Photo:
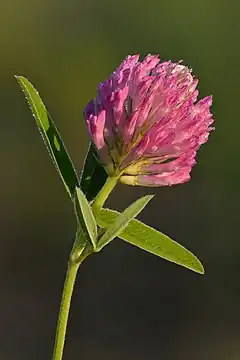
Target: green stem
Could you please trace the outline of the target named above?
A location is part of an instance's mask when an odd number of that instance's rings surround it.
[[[87,255],[83,256],[83,249],[79,251],[79,247],[74,244],[73,249],[71,253],[64,285],[63,290],[61,303],[58,320],[54,349],[53,356],[52,360],[62,360],[65,341],[68,320],[70,308],[71,300],[76,279],[78,269],[80,265],[86,257]]]
[[[107,181],[99,192],[92,205],[92,210],[95,217],[97,218],[106,200],[113,189],[116,185],[119,178],[119,174],[118,176],[114,175],[115,176],[108,177]]]
[[[77,242],[77,237],[75,242],[71,253],[64,285],[63,289],[62,298],[59,314],[53,356],[52,360],[62,360],[65,341],[68,320],[70,308],[71,300],[76,279],[78,269],[80,265],[83,261],[92,251],[85,249],[86,244],[83,246]],[[119,178],[120,174],[109,177],[103,187],[98,194],[95,200],[92,205],[92,209],[95,216],[97,218],[107,198],[113,189],[116,185]]]

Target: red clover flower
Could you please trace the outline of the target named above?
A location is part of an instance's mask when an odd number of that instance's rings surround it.
[[[190,69],[180,63],[175,63],[167,61],[161,63],[157,55],[147,55],[143,61],[139,61],[139,54],[127,57],[111,75],[109,79],[101,83],[98,88],[97,97],[89,102],[84,112],[86,123],[93,142],[99,153],[100,159],[109,176],[115,175],[119,176],[121,182],[130,185],[159,186],[171,185],[183,183],[189,180],[192,167],[196,162],[195,157],[200,146],[207,141],[209,133],[212,129],[213,118],[210,109],[212,102],[212,97],[208,96],[197,102],[198,92],[197,88],[198,81],[192,74]]]

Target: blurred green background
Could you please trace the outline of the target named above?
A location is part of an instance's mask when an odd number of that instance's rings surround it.
[[[206,275],[201,276],[146,253],[117,239],[100,254],[90,257],[81,268],[73,301],[65,355],[65,359],[141,360],[145,359],[190,360],[236,360],[240,358],[240,309],[239,266],[240,260],[238,184],[240,171],[239,156],[240,148],[239,135],[240,127],[239,116],[240,0],[165,1],[157,0],[127,0],[118,1],[103,0],[69,1],[45,0],[0,0],[0,41],[1,46],[0,65],[1,145],[0,276],[1,293],[0,300],[0,360],[51,359],[52,349],[61,291],[68,257],[75,231],[76,224],[69,199],[45,149],[24,98],[13,76],[15,74],[26,76],[36,86],[61,132],[77,167],[80,172],[88,141],[81,112],[89,99],[95,96],[97,84],[108,76],[128,53],[159,53],[162,59],[182,60],[192,68],[200,81],[201,98],[209,93],[215,95],[213,108],[216,130],[198,154],[198,164],[192,172],[192,181],[184,185],[160,189],[133,188],[119,185],[107,204],[114,208],[123,209],[139,196],[148,193],[156,193],[156,197],[139,218],[169,235],[196,253],[205,265]]]

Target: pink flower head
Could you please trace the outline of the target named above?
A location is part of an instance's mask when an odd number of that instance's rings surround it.
[[[192,167],[195,163],[195,156],[200,146],[207,141],[213,120],[210,110],[212,98],[208,96],[197,102],[198,90],[196,89],[198,81],[193,77],[189,68],[179,63],[168,61],[161,63],[157,55],[147,55],[143,61],[139,61],[139,55],[133,55],[126,58],[112,74],[109,79],[99,84],[97,97],[89,102],[84,112],[86,123],[92,139],[99,153],[100,159],[110,176],[114,173],[120,174],[120,181],[130,185],[161,186],[183,183],[189,180]]]

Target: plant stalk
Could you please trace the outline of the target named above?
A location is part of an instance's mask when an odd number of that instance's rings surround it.
[[[63,290],[61,303],[58,320],[54,349],[53,356],[52,360],[62,360],[66,334],[68,320],[70,308],[71,300],[78,270],[80,265],[83,261],[89,254],[89,252],[85,250],[85,246],[79,246],[77,239],[76,239],[71,253],[64,285]],[[104,185],[96,197],[92,205],[92,209],[95,217],[98,217],[103,206],[106,200],[113,189],[116,185],[119,178],[120,174],[109,177]]]
[[[95,217],[96,218],[98,218],[101,210],[106,200],[117,183],[119,178],[119,176],[114,175],[110,177],[109,176],[101,190],[99,192],[94,201],[92,205],[92,210]]]
[[[83,255],[84,248],[79,250],[79,246],[74,245],[70,257],[64,285],[62,294],[62,298],[60,308],[58,320],[54,348],[52,360],[62,360],[65,341],[66,335],[67,326],[69,315],[71,300],[78,270],[80,265],[87,256],[88,254]]]

